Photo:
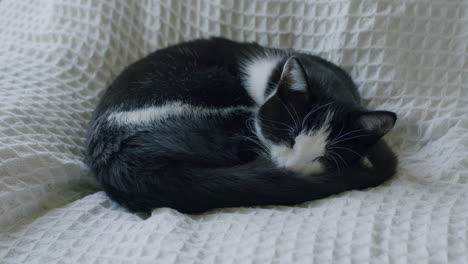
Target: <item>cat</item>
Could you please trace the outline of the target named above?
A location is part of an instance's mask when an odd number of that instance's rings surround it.
[[[87,133],[85,160],[94,175],[109,197],[133,212],[147,212],[158,207],[171,207],[183,213],[201,213],[214,208],[271,205],[292,205],[325,197],[352,189],[363,189],[379,185],[396,173],[397,157],[381,138],[394,127],[397,117],[395,113],[387,111],[369,111],[361,106],[357,88],[350,76],[336,65],[319,57],[295,51],[265,47],[255,43],[237,42],[222,38],[193,40],[164,48],[154,52],[127,67],[113,82],[103,95],[92,116]]]

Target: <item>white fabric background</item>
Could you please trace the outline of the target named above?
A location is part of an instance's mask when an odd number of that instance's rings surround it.
[[[186,1],[64,0],[0,0],[0,263],[357,263],[468,263],[468,162],[467,158],[468,136],[468,57],[468,1],[291,0],[190,0]],[[97,188],[82,162],[83,140],[87,121],[103,90],[126,65],[156,49],[184,40],[211,35],[219,35],[238,40],[253,41],[277,47],[289,47],[319,54],[345,67],[355,79],[368,107],[396,111],[400,117],[397,126],[386,138],[401,158],[399,173],[393,180],[375,189],[350,192],[292,207],[245,208],[217,210],[200,216],[183,215],[166,208],[155,210],[150,218],[145,220],[124,210],[111,201]]]

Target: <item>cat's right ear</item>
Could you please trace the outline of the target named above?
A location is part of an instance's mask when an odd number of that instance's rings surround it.
[[[367,111],[359,113],[356,119],[357,125],[369,133],[374,136],[375,139],[378,139],[388,133],[394,126],[397,119],[397,115],[395,113],[387,111]]]
[[[355,141],[359,145],[368,147],[376,144],[378,140],[386,134],[393,128],[395,124],[398,116],[394,113],[389,111],[360,111],[352,114],[353,118],[355,132],[359,132],[359,134],[354,134],[353,138],[356,138]]]
[[[277,95],[280,97],[287,97],[292,94],[301,94],[301,96],[307,96],[307,92],[308,88],[306,74],[304,69],[297,57],[290,57],[284,64],[280,80],[278,84]]]

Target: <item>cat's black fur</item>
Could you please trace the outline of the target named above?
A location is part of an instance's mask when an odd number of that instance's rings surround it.
[[[247,109],[256,105],[243,87],[242,73],[239,69],[241,59],[262,54],[268,49],[253,43],[241,43],[219,38],[206,40],[196,40],[168,47],[155,52],[127,67],[110,86],[103,96],[92,117],[87,135],[86,161],[100,184],[111,198],[132,211],[147,211],[160,207],[171,207],[185,213],[199,213],[213,208],[264,205],[290,205],[321,198],[348,190],[374,187],[385,181],[395,173],[397,162],[395,155],[380,138],[383,134],[362,136],[368,141],[358,141],[347,146],[356,150],[359,154],[340,152],[346,166],[339,161],[329,162],[324,156],[323,161],[330,169],[318,175],[305,177],[276,166],[265,156],[258,154],[260,147],[249,139],[257,137],[248,122],[256,117],[256,113]],[[354,122],[356,113],[366,113],[359,103],[359,95],[351,78],[337,66],[318,57],[289,51],[302,64],[317,104],[331,101],[338,106],[334,110],[339,118],[332,121],[332,136],[336,137],[340,128],[350,131],[357,128]],[[227,114],[215,113],[201,117],[185,116],[169,117],[163,122],[148,122],[132,126],[121,126],[106,119],[110,113],[161,105],[174,100],[205,108],[246,107]],[[279,118],[286,111],[278,109],[276,96],[258,110],[266,116],[272,115]],[[283,69],[282,63],[273,70],[266,93],[271,93],[281,80]],[[360,155],[366,155],[374,166],[368,168],[358,161]],[[302,100],[299,93],[287,93],[284,97],[286,101]],[[273,124],[259,122],[264,131],[275,129]],[[299,103],[297,109],[301,116],[309,110],[306,105],[302,111]],[[282,122],[291,123],[290,117],[285,116]],[[270,140],[282,140],[280,136],[274,137]],[[321,120],[322,116],[315,116],[313,120]]]

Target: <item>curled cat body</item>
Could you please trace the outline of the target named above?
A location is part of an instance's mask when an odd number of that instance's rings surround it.
[[[220,38],[210,38],[185,42],[156,51],[127,67],[107,89],[92,116],[87,133],[86,162],[94,175],[109,197],[132,211],[148,211],[161,207],[170,207],[184,213],[200,213],[214,208],[269,205],[291,205],[322,198],[345,191],[378,186],[396,173],[397,157],[381,138],[395,126],[396,114],[388,111],[371,111],[362,107],[356,86],[347,73],[334,64],[316,56],[294,51],[264,47],[254,43],[242,43]]]

